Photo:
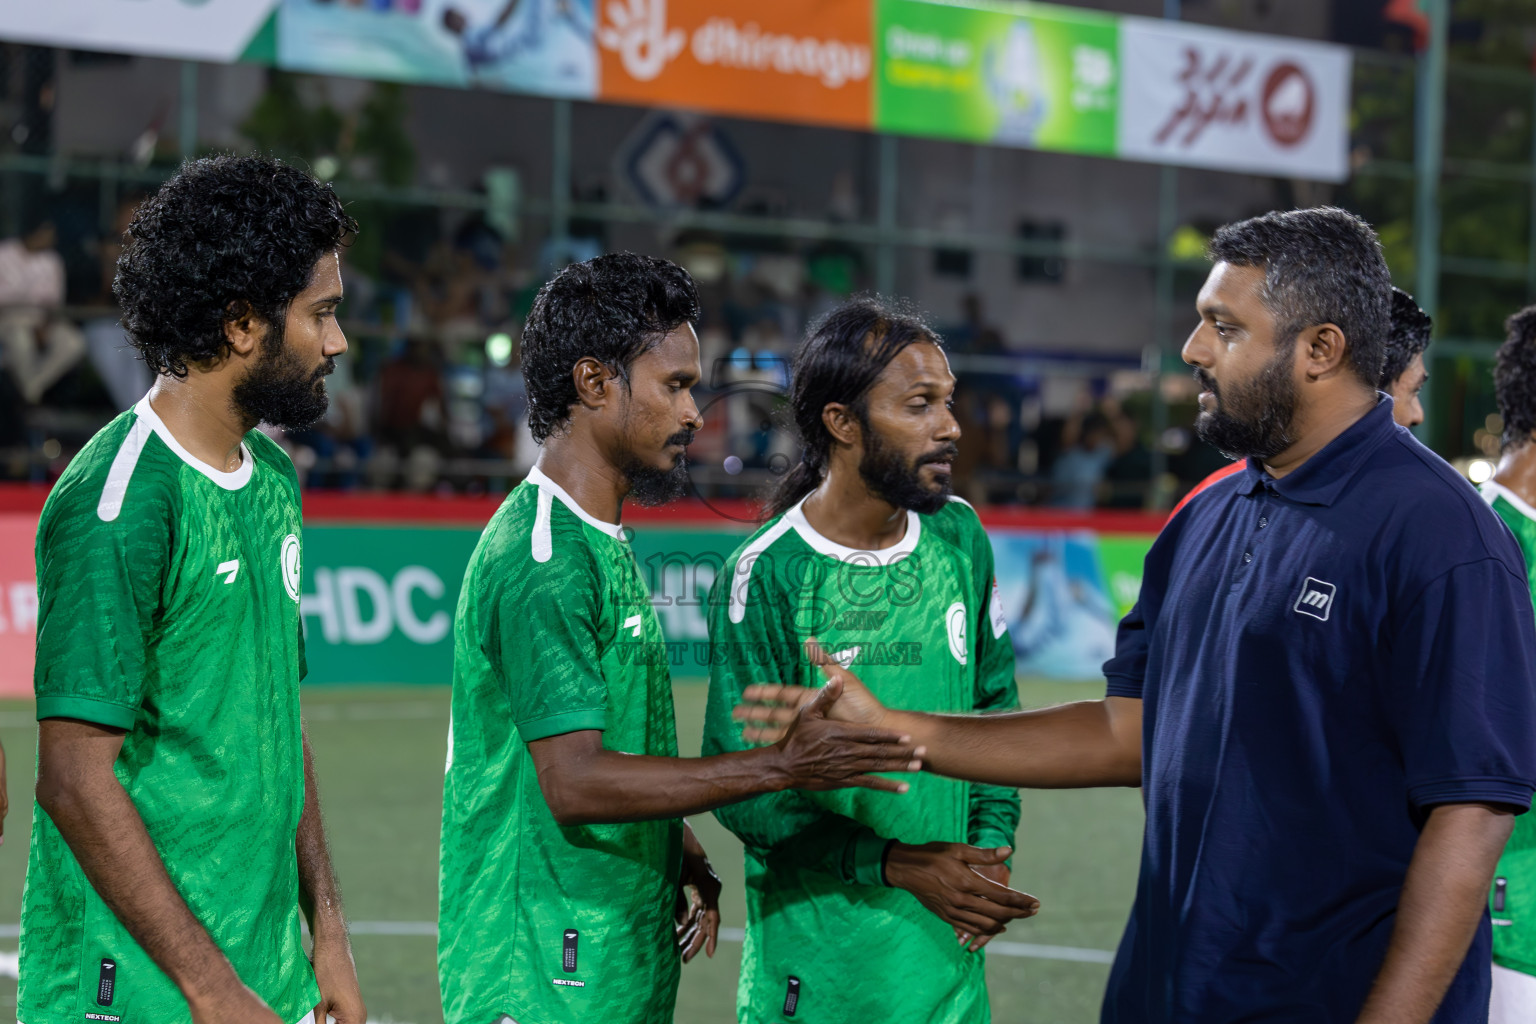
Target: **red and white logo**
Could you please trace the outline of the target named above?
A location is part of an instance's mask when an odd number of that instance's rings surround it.
[[[1287,61],[1276,65],[1270,72],[1265,82],[1262,95],[1261,110],[1264,126],[1272,139],[1281,146],[1292,147],[1302,143],[1310,133],[1314,118],[1316,90],[1306,71],[1296,63]]]

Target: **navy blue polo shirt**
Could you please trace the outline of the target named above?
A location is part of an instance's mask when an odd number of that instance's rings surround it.
[[[1136,902],[1111,975],[1102,1016],[1110,1024],[1264,1021],[1353,1022],[1379,970],[1391,936],[1401,886],[1427,813],[1438,804],[1483,801],[1528,808],[1536,778],[1536,627],[1521,552],[1503,524],[1469,484],[1391,419],[1391,401],[1384,396],[1373,410],[1294,472],[1276,481],[1255,462],[1200,494],[1168,524],[1148,554],[1139,602],[1120,625],[1116,656],[1105,664],[1108,694],[1143,700],[1143,779],[1147,821]],[[1490,985],[1490,934],[1487,914],[1435,1022],[1486,1021]]]

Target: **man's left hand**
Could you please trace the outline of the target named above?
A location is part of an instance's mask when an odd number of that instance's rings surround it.
[[[723,885],[709,862],[707,855],[686,821],[684,827],[683,860],[677,904],[676,935],[683,963],[689,963],[702,948],[707,956],[712,958],[715,952],[721,918],[718,904]]]
[[[314,1018],[317,1024],[326,1024],[327,1014],[338,1024],[366,1024],[367,1014],[357,978],[355,966],[349,942],[342,930],[339,938],[316,937],[313,954],[313,966],[321,997],[320,1003],[315,1007]]]
[[[1006,862],[990,865],[972,866],[971,870],[1005,887],[1009,887],[1011,872]],[[956,928],[955,933],[960,944],[964,945],[969,943],[971,952],[975,952],[986,946],[995,936],[991,935],[974,936],[960,928]]]

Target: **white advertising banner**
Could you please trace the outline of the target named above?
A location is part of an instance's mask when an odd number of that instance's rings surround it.
[[[1342,181],[1348,177],[1348,113],[1350,105],[1351,53],[1342,46],[1127,16],[1120,23],[1121,82],[1117,150],[1121,158],[1315,180]]]
[[[277,7],[279,0],[0,0],[0,39],[26,43],[217,62],[237,61]]]

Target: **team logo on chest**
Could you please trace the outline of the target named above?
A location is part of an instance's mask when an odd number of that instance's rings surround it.
[[[284,585],[291,599],[297,602],[300,598],[301,574],[301,548],[299,538],[294,534],[289,534],[284,540],[281,547],[280,566]]]
[[[967,615],[964,603],[956,601],[948,609],[945,616],[947,636],[950,652],[961,665],[967,664]]]
[[[1336,591],[1336,585],[1310,577],[1305,579],[1299,596],[1293,608],[1295,612],[1324,621],[1328,621]]]

